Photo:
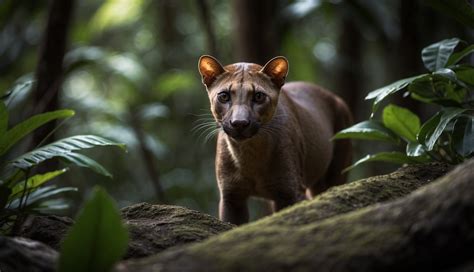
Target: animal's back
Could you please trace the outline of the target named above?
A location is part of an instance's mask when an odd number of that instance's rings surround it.
[[[283,86],[282,93],[286,98],[286,102],[292,110],[296,116],[302,133],[304,150],[304,163],[307,175],[305,179],[307,183],[314,183],[314,179],[319,180],[317,189],[313,190],[313,193],[321,192],[331,185],[341,184],[345,181],[346,175],[341,175],[341,171],[350,164],[351,145],[349,141],[331,141],[331,137],[338,131],[348,126],[352,123],[352,116],[346,104],[336,95],[316,85],[305,82],[289,82]],[[320,157],[331,158],[325,162],[320,161]],[[325,173],[323,177],[321,173]]]

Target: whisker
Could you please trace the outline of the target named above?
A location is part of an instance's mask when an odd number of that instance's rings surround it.
[[[214,128],[216,127],[216,123],[208,123],[204,124],[199,124],[192,128],[191,131],[192,132],[199,132],[201,130],[205,130],[209,128]]]
[[[216,123],[214,119],[210,120],[201,120],[193,122],[195,127],[196,126],[197,126],[205,124],[214,124]]]
[[[206,143],[216,135],[220,129],[221,128],[215,128],[215,129],[211,131],[206,135],[204,143]]]
[[[209,127],[201,131],[201,133],[199,134],[197,138],[200,139],[202,138],[200,137],[203,137],[211,132],[217,128],[213,127],[215,128],[211,127]]]

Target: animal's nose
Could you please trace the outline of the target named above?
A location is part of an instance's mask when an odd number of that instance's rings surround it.
[[[243,129],[247,127],[248,125],[249,127],[250,121],[248,120],[242,119],[244,120],[232,120],[231,123],[232,127],[236,128],[237,129]]]

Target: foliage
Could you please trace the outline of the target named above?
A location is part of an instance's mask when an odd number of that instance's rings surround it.
[[[59,158],[77,166],[89,168],[100,174],[111,177],[110,173],[98,163],[85,155],[74,152],[99,146],[115,145],[124,149],[124,145],[94,135],[78,135],[56,141],[50,144],[38,147],[29,152],[7,161],[3,160],[0,166],[0,229],[4,232],[8,232],[19,215],[25,212],[49,212],[61,210],[68,208],[67,202],[62,199],[50,199],[66,192],[77,191],[75,187],[59,187],[55,185],[42,186],[47,182],[66,172],[68,168],[61,169],[44,173],[38,173],[31,176],[37,166],[46,161],[53,158]],[[61,119],[67,119],[74,115],[74,110],[59,110],[35,115],[8,129],[9,116],[7,107],[4,101],[0,101],[0,156],[4,157],[20,140],[31,134],[34,130],[51,121]],[[26,83],[20,83],[22,87]],[[13,90],[19,88],[14,86]]]
[[[233,16],[237,14],[233,1],[155,1],[91,0],[75,5],[69,31],[68,46],[64,61],[64,83],[59,94],[59,104],[76,112],[61,129],[61,135],[89,134],[100,135],[127,144],[129,154],[125,157],[99,149],[87,151],[87,155],[102,163],[115,177],[113,184],[104,176],[97,176],[95,172],[72,168],[67,173],[75,179],[60,180],[62,185],[77,187],[81,191],[88,191],[94,183],[102,184],[121,206],[143,201],[158,202],[153,185],[160,182],[169,204],[182,205],[215,215],[218,204],[214,168],[215,143],[190,132],[201,113],[209,113],[209,102],[200,82],[195,63],[200,55],[214,53],[208,42],[213,36],[217,49],[215,53],[225,64],[251,60],[240,54],[243,43],[237,42],[236,28],[243,20]],[[275,7],[271,24],[249,25],[269,35],[259,35],[253,43],[259,43],[276,36],[275,50],[290,60],[289,81],[302,80],[316,83],[336,92],[348,102],[357,120],[366,119],[368,109],[356,100],[361,91],[402,76],[399,74],[415,70],[416,61],[407,61],[412,48],[418,50],[420,42],[437,40],[446,35],[468,37],[467,28],[424,5],[433,2],[444,4],[439,10],[462,3],[468,3],[464,0],[395,1],[286,1],[278,0],[267,3]],[[48,15],[49,1],[26,1],[4,0],[0,6],[0,20],[3,24],[0,30],[0,98],[11,82],[36,66]],[[12,124],[20,121],[24,107],[38,102],[24,91],[9,104],[10,120]],[[351,173],[350,180],[380,172],[380,168],[362,167]],[[142,150],[151,150],[159,179],[154,179],[147,167],[147,157]],[[364,157],[374,145],[359,145],[356,156]],[[462,7],[451,13],[456,20],[473,9]],[[80,194],[74,194],[71,204],[74,208],[81,202]],[[207,16],[200,12],[199,3],[208,3]],[[137,127],[143,135],[142,143],[137,139]],[[272,46],[263,52],[253,51],[259,54],[270,54]],[[258,10],[249,5],[249,15]],[[390,137],[386,140],[397,142],[398,137]],[[212,27],[208,34],[206,20]],[[267,28],[275,23],[273,31]]]
[[[405,153],[397,152],[384,152],[364,157],[347,169],[350,169],[368,161],[381,161],[397,163],[414,163],[435,160],[456,164],[474,155],[474,131],[473,127],[474,119],[474,66],[461,63],[463,58],[474,52],[474,45],[465,46],[462,50],[455,51],[463,42],[457,38],[452,38],[435,43],[422,50],[422,59],[428,73],[400,80],[369,93],[366,98],[374,100],[373,105],[371,119],[357,124],[339,132],[334,136],[335,140],[345,138],[388,141],[405,147]],[[392,104],[387,105],[383,110],[381,122],[374,119],[374,115],[382,101],[389,96],[404,90],[413,99],[437,106],[438,111],[422,125],[419,117],[409,110]]]
[[[59,271],[88,271],[95,272],[110,271],[114,263],[120,259],[126,251],[128,244],[128,231],[122,224],[120,214],[112,198],[103,189],[96,187],[93,191],[92,195],[89,200],[85,203],[83,208],[77,217],[75,225],[71,228],[62,245],[59,261]]]

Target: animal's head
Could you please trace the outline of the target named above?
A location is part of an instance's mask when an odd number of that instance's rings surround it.
[[[282,57],[276,57],[267,62],[263,67],[259,65],[250,63],[236,63],[223,67],[218,60],[210,56],[202,56],[199,60],[198,66],[200,74],[202,75],[202,82],[206,87],[210,101],[212,113],[216,121],[224,130],[226,134],[236,140],[242,140],[250,138],[256,134],[261,126],[269,122],[272,118],[277,107],[280,90],[284,83],[288,72],[288,62],[286,58]]]

